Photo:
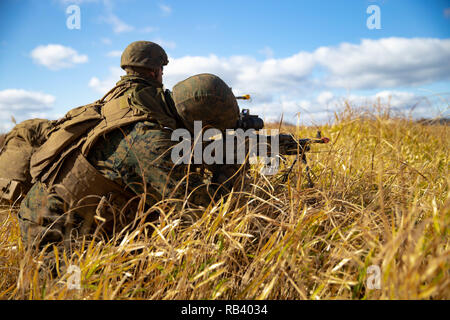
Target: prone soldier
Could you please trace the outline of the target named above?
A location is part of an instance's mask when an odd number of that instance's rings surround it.
[[[198,207],[202,210],[232,187],[248,169],[247,165],[231,164],[194,165],[174,162],[171,151],[179,142],[171,140],[174,130],[185,129],[194,134],[194,121],[201,121],[204,128],[215,128],[222,132],[229,129],[253,127],[262,128],[262,120],[246,113],[240,114],[236,99],[231,90],[219,77],[211,74],[202,74],[190,77],[174,86],[173,93],[164,89],[162,84],[163,68],[169,62],[165,50],[155,43],[137,40],[124,49],[121,59],[121,66],[127,73],[104,97],[88,105],[75,108],[55,123],[45,143],[31,156],[30,173],[34,183],[21,204],[18,216],[22,239],[27,246],[40,249],[53,244],[69,249],[75,238],[89,236],[103,236],[107,239],[124,230],[149,221],[153,222],[161,211],[169,211],[172,204],[180,209],[186,206]],[[285,137],[291,149],[298,153],[298,142],[291,137]],[[212,173],[211,183],[205,183],[204,167]],[[315,141],[304,139],[305,146]]]
[[[193,77],[181,83],[179,93],[183,100],[175,104],[169,91],[164,91],[162,82],[163,68],[169,62],[165,50],[155,43],[144,41],[137,41],[129,45],[124,51],[121,58],[121,66],[127,73],[103,98],[91,104],[73,109],[57,122],[57,127],[42,146],[31,157],[31,174],[34,183],[22,202],[18,214],[22,238],[27,246],[37,248],[52,244],[63,245],[69,249],[75,237],[100,235],[108,238],[128,227],[132,227],[141,222],[154,221],[159,210],[165,210],[165,205],[175,204],[180,208],[185,205],[201,206],[206,207],[213,200],[217,190],[211,185],[205,184],[202,172],[189,165],[173,163],[170,150],[177,143],[171,140],[171,133],[178,128],[192,129],[193,121],[200,120],[207,126],[224,130],[235,125],[239,117],[239,108],[230,88],[219,78],[213,75],[205,77]],[[213,180],[220,176],[221,181],[229,180],[238,168],[231,166],[228,171],[223,167],[213,169],[223,172],[213,176]]]

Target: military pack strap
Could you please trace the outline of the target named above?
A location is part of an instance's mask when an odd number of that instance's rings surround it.
[[[150,82],[142,78],[140,78],[134,77],[134,78],[123,81],[118,82],[115,87],[114,87],[110,90],[99,100],[97,100],[101,103],[104,103],[116,98],[125,92],[129,89],[138,85],[139,84],[152,85]]]
[[[26,141],[20,137],[13,137],[13,139],[10,139],[7,144],[3,151],[0,155],[0,177],[3,178],[30,183],[31,178],[29,171],[29,164],[30,158],[33,152],[33,147]]]
[[[111,131],[120,127],[140,121],[152,120],[152,117],[147,113],[145,113],[133,107],[129,101],[130,97],[127,95],[123,95],[118,98],[111,100],[104,105],[102,109],[102,121],[97,124],[87,135],[86,140],[83,144],[82,149],[82,154],[87,156],[92,146],[94,145],[98,138]]]
[[[73,154],[64,162],[62,167],[53,184],[49,188],[65,201],[70,206],[71,212],[73,211],[80,215],[83,219],[83,223],[80,230],[82,236],[90,232],[96,213],[99,214],[99,210],[106,205],[104,203],[107,195],[110,200],[108,204],[115,207],[111,210],[106,210],[102,209],[102,215],[100,218],[104,221],[113,222],[122,215],[114,210],[121,212],[126,209],[130,199],[135,195],[113,181],[105,177],[93,166],[89,162],[78,150]]]
[[[125,92],[129,89],[134,85],[136,85],[134,83],[130,81],[126,81],[118,84],[105,94],[99,101],[101,103],[105,103],[117,97]]]
[[[125,194],[132,198],[132,193],[127,191],[121,186],[104,176],[79,152],[74,152],[65,162],[54,182],[51,188],[67,203],[71,206],[88,206],[95,210],[102,196],[109,194]]]
[[[31,156],[30,167],[30,173],[34,181],[40,178],[43,172],[47,171],[46,176],[50,175],[48,168],[54,168],[57,157],[61,158],[61,154],[68,148],[79,140],[79,138],[85,135],[87,131],[101,121],[102,116],[99,112],[98,104],[87,105],[73,110],[72,114],[65,116],[65,121],[59,124],[58,129],[51,133],[46,142]]]
[[[10,179],[0,178],[0,197],[1,199],[10,200],[15,200],[20,196],[22,189],[21,183]]]

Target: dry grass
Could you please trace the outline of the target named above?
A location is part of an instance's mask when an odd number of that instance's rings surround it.
[[[61,267],[57,276],[39,270],[43,255],[27,252],[20,241],[14,207],[3,208],[0,229],[0,298],[5,299],[450,299],[449,256],[449,140],[449,127],[444,125],[423,125],[403,118],[395,117],[381,109],[373,113],[348,108],[336,118],[335,125],[318,128],[332,140],[329,145],[314,146],[309,158],[315,178],[315,188],[308,188],[301,162],[293,171],[287,184],[279,184],[279,176],[261,177],[256,169],[251,171],[251,182],[244,191],[236,191],[217,205],[209,207],[194,224],[181,228],[179,224],[181,212],[166,212],[160,218],[156,233],[146,234],[143,227],[128,233],[124,238],[106,243],[85,242],[69,257],[65,256],[66,264],[79,266],[81,273],[81,290],[68,290],[66,284],[68,276]],[[368,290],[367,285],[367,267],[377,264],[381,271],[381,289]],[[281,129],[293,132],[300,137],[314,136],[316,128],[297,128],[288,126]]]

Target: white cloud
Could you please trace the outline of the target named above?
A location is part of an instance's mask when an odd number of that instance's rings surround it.
[[[15,125],[12,119],[15,119],[18,123],[26,119],[39,117],[43,115],[48,115],[48,113],[55,101],[55,97],[51,95],[39,92],[29,91],[22,89],[6,89],[1,91],[0,92],[0,132],[7,132]]]
[[[450,64],[446,62],[450,60],[450,39],[415,38],[411,39],[401,38],[385,38],[377,40],[364,40],[359,44],[343,43],[337,47],[321,47],[314,52],[314,57],[318,64],[326,68],[328,74],[325,78],[326,84],[330,87],[352,89],[384,88],[423,84],[438,80],[450,79]]]
[[[30,55],[35,63],[42,65],[52,70],[59,70],[59,69],[72,67],[76,64],[79,64],[88,62],[88,56],[80,54],[75,50],[69,47],[64,46],[59,44],[48,44],[39,46],[32,50]]]
[[[423,103],[423,99],[403,88],[436,81],[449,79],[450,73],[450,40],[430,39],[387,38],[376,40],[364,40],[358,44],[344,43],[335,47],[322,47],[311,52],[302,51],[290,56],[282,58],[269,57],[263,60],[259,60],[251,56],[238,55],[229,57],[221,57],[216,55],[200,56],[169,57],[169,64],[164,69],[164,85],[171,89],[178,82],[198,73],[210,73],[218,75],[232,88],[235,95],[251,94],[253,102],[239,101],[243,108],[250,108],[252,112],[270,118],[277,118],[284,112],[285,119],[292,118],[299,112],[304,117],[324,119],[326,114],[331,114],[336,106],[342,105],[343,98],[347,98],[356,103],[370,105],[379,101],[384,104],[390,103],[392,107],[400,109],[413,106],[418,103]],[[110,76],[103,80],[93,77],[88,85],[99,92],[104,93],[111,88],[123,73],[120,68],[112,68]],[[365,94],[341,96],[342,88],[355,93],[362,89],[379,90],[377,94],[363,95]],[[161,40],[153,40],[166,47]]]
[[[423,102],[423,98],[419,96],[412,92],[404,91],[387,90],[383,90],[371,95],[363,95],[351,94],[347,96],[343,97],[337,97],[329,102],[338,105],[343,103],[341,102],[345,99],[351,104],[356,106],[370,108],[378,105],[391,107],[393,109],[397,109],[399,110],[413,107],[419,103]]]
[[[192,75],[200,73],[212,73],[217,75],[233,88],[236,95],[247,93],[253,94],[256,98],[264,100],[273,95],[291,90],[298,92],[302,85],[309,81],[308,77],[311,73],[314,66],[314,62],[312,56],[307,53],[301,53],[284,59],[268,59],[264,61],[260,61],[248,56],[234,56],[227,58],[221,58],[215,55],[210,55],[205,57],[199,56],[187,56],[180,58],[173,58],[169,57],[169,65],[165,68],[164,75],[165,82],[168,87],[171,87],[178,82]]]
[[[32,110],[39,110],[43,109],[48,108],[55,102],[55,97],[51,95],[38,92],[24,90],[22,89],[8,89],[0,91],[0,110],[10,110],[14,111],[25,110],[25,111]]]
[[[423,97],[408,91],[383,90],[373,94],[367,95],[359,94],[339,95],[327,91],[319,93],[318,95],[309,99],[297,100],[291,100],[281,99],[280,101],[271,103],[274,107],[277,103],[280,107],[278,111],[279,113],[283,112],[285,121],[295,123],[299,115],[302,123],[307,124],[317,124],[325,122],[329,122],[333,120],[335,112],[339,112],[344,109],[347,103],[354,107],[361,108],[367,111],[372,112],[376,111],[377,106],[388,107],[394,112],[399,112],[408,115],[410,113],[416,117],[422,116],[425,117],[432,117],[433,110],[429,107],[429,102]],[[275,112],[269,112],[269,117],[275,118]]]
[[[299,101],[298,100],[297,107],[298,107],[297,110],[292,110],[292,112],[300,112],[302,110],[310,110],[312,106],[312,102],[308,100],[303,99]]]
[[[326,105],[333,99],[334,95],[332,92],[328,91],[324,91],[320,93],[317,98],[317,102],[322,105]]]
[[[109,90],[113,88],[118,81],[119,81],[121,76],[125,74],[124,70],[118,67],[110,67],[109,69],[110,73],[109,74],[105,79],[101,80],[100,79],[96,77],[92,77],[89,82],[88,85],[90,87],[100,94],[106,94]]]
[[[378,97],[387,100],[388,93],[392,93],[391,105],[398,106],[407,102],[411,105],[413,101],[395,89],[430,83],[434,81],[447,80],[450,76],[450,40],[434,39],[426,39],[387,38],[376,40],[364,40],[357,44],[344,43],[336,47],[323,47],[311,52],[302,51],[285,58],[267,58],[261,61],[249,56],[220,57],[212,54],[208,56],[188,56],[177,58],[169,57],[169,64],[164,70],[164,82],[168,88],[172,88],[176,83],[198,73],[212,73],[217,75],[233,88],[234,95],[251,94],[255,105],[262,112],[273,114],[284,112],[294,112],[297,106],[299,110],[310,110],[316,112],[325,108],[332,108],[339,98],[333,91],[347,89],[352,92],[364,89],[380,89]]]
[[[448,80],[450,76],[450,44],[450,39],[423,39],[387,38],[378,40],[364,40],[359,44],[344,43],[337,47],[322,47],[312,52],[303,51],[285,58],[268,58],[262,61],[256,59],[250,56],[242,56],[220,57],[212,54],[208,56],[187,56],[179,58],[169,58],[170,63],[165,70],[165,81],[168,87],[194,74],[203,73],[215,73],[234,88],[237,94],[252,92],[257,95],[266,99],[268,95],[287,94],[294,96],[300,96],[312,89],[327,91],[344,88],[349,90],[385,88],[394,88],[425,84],[435,81]],[[330,99],[328,92],[319,98],[322,102]],[[313,72],[320,67],[320,73]]]
[[[410,106],[411,107],[421,102],[422,98],[411,92],[397,91],[383,90],[385,91],[378,92],[372,99],[378,101],[383,104],[388,104],[393,107],[398,108],[406,107]]]
[[[118,50],[114,50],[107,53],[108,58],[109,57],[120,57],[122,55],[122,51]]]

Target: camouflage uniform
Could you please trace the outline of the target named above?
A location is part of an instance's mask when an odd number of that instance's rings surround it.
[[[138,122],[113,130],[97,141],[93,146],[87,157],[90,163],[106,177],[136,195],[146,194],[146,206],[143,212],[159,201],[166,199],[179,199],[171,202],[180,207],[188,194],[188,201],[193,204],[207,206],[213,197],[214,191],[204,184],[204,176],[197,172],[196,168],[185,165],[174,165],[171,159],[171,149],[177,142],[171,141],[171,128],[176,128],[176,121],[165,103],[157,99],[156,88],[161,88],[161,84],[154,81],[133,76],[124,76],[119,83],[128,81],[139,82],[138,86],[122,94],[131,94],[134,106],[141,110],[152,114],[156,120]],[[36,182],[21,204],[19,215],[20,226],[22,237],[27,244],[37,247],[41,247],[49,243],[59,243],[67,239],[67,235],[74,236],[74,231],[79,230],[84,218],[75,212],[70,218],[70,224],[66,213],[70,206],[42,182]],[[134,220],[138,204],[135,204],[122,224],[113,224],[112,218],[103,226],[106,233],[110,235],[114,230],[118,230]],[[190,171],[189,180],[183,177]]]
[[[29,164],[31,156],[36,149],[45,142],[48,134],[54,125],[54,121],[43,119],[30,119],[22,122],[16,125],[6,136],[0,151],[0,184],[2,188],[0,198],[4,197],[6,199],[15,201],[20,194],[26,194],[32,185]],[[18,183],[15,192],[7,188],[12,187],[11,180]],[[9,190],[11,193],[7,194]]]
[[[27,245],[40,248],[47,244],[56,243],[70,244],[71,239],[78,235],[85,236],[99,232],[108,238],[127,226],[134,225],[139,221],[154,220],[160,210],[168,210],[167,205],[181,207],[189,204],[207,206],[215,196],[221,195],[213,185],[206,185],[204,172],[197,167],[183,164],[174,165],[171,158],[171,149],[179,142],[171,140],[172,130],[182,127],[190,128],[191,120],[202,120],[208,114],[207,120],[220,119],[221,124],[232,125],[237,121],[238,107],[230,88],[217,77],[212,75],[201,76],[203,82],[196,78],[181,83],[181,98],[186,97],[176,106],[156,78],[160,79],[162,67],[168,63],[167,55],[159,45],[144,41],[138,41],[129,45],[122,54],[121,65],[128,72],[105,97],[89,105],[71,110],[41,148],[31,158],[31,174],[36,182],[23,200],[18,214],[22,237]],[[223,170],[224,166],[210,166],[213,170],[212,182],[223,182],[231,171]],[[226,98],[232,103],[223,103],[223,96],[214,94],[217,87],[225,88]],[[190,92],[196,81],[203,87],[194,94]],[[185,107],[196,109],[193,119]],[[149,72],[155,74],[155,79],[142,76]],[[232,112],[225,112],[228,106]]]

